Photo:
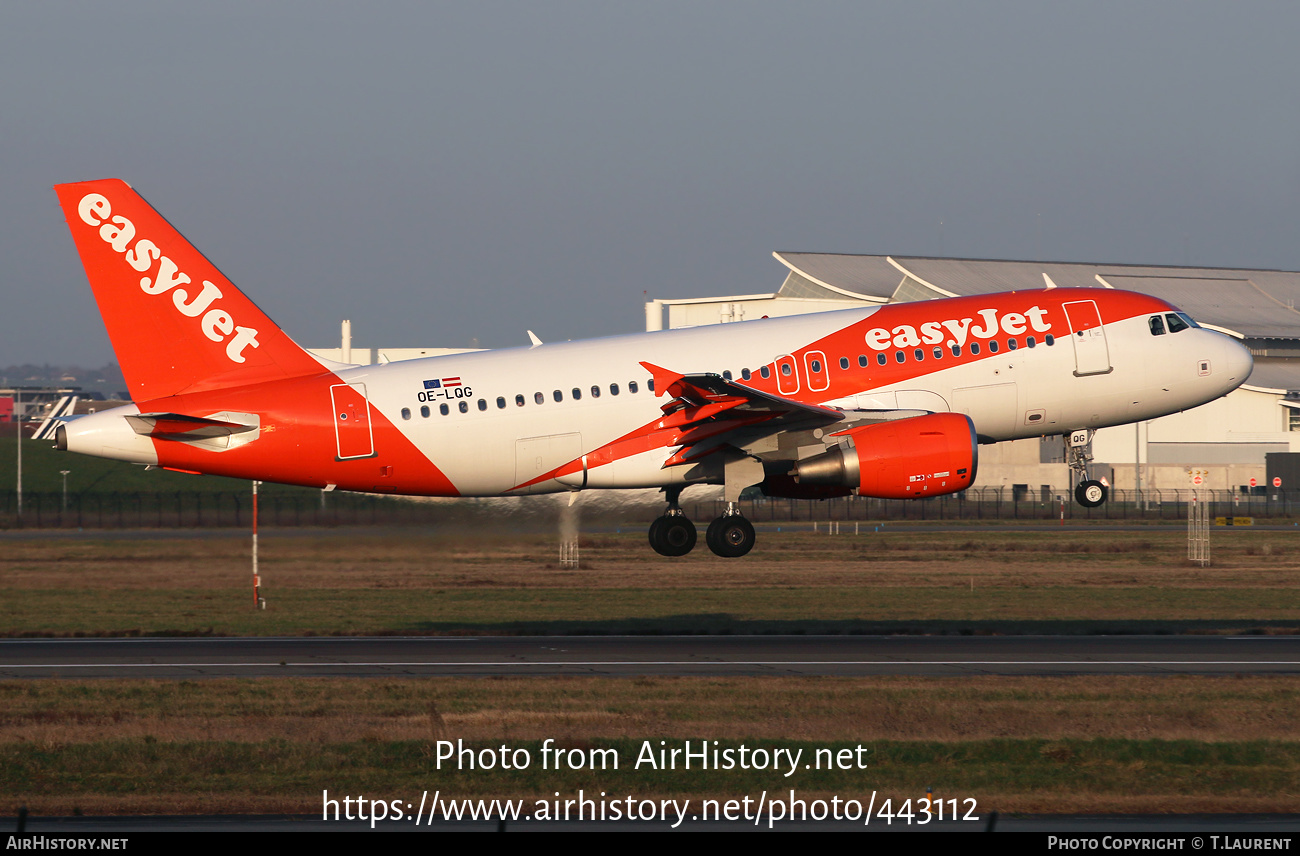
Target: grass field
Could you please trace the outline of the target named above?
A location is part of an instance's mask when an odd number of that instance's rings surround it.
[[[26,805],[37,814],[316,812],[322,791],[407,799],[437,789],[449,796],[545,797],[585,790],[710,800],[794,789],[802,795],[909,797],[976,797],[982,812],[1286,812],[1300,810],[1299,679],[1288,677],[1078,677],[1063,678],[792,678],[276,679],[177,681],[11,681],[0,683],[0,812]],[[1190,567],[1179,531],[1009,532],[990,527],[977,533],[927,530],[835,536],[766,531],[755,554],[742,561],[720,560],[701,550],[682,560],[663,560],[647,550],[642,532],[584,538],[582,570],[559,568],[553,536],[494,530],[443,536],[408,530],[277,531],[261,539],[267,611],[252,610],[247,537],[226,533],[7,536],[0,540],[0,633],[13,636],[166,633],[263,634],[534,632],[1161,632],[1300,631],[1300,533],[1254,530],[1215,532],[1211,568]],[[704,741],[805,751],[866,747],[867,770],[667,773],[629,767],[645,741]],[[624,763],[617,771],[454,772],[437,768],[436,740],[525,748],[536,758],[547,737],[568,748],[614,748]]]
[[[860,797],[874,789],[898,802],[923,795],[975,797],[983,810],[1047,812],[1294,812],[1300,783],[1300,745],[1293,730],[1300,680],[1291,678],[987,678],[713,679],[285,680],[10,682],[0,684],[0,812],[13,813],[21,802],[37,813],[319,812],[321,791],[407,798],[438,789],[446,796],[541,797],[589,792],[721,799],[794,789],[804,796]],[[802,749],[807,760],[819,749],[864,748],[865,770],[668,771],[634,767],[643,741],[660,741],[717,740],[719,746]],[[526,772],[439,769],[437,740],[463,740],[475,748],[528,748],[534,762]],[[619,769],[541,771],[541,745],[548,736],[564,748],[614,748]]]
[[[1300,533],[1240,529],[1217,536],[1211,568],[1187,565],[1183,537],[1178,531],[1071,533],[1047,529],[1041,532],[890,532],[856,536],[765,532],[755,553],[741,561],[717,559],[702,548],[681,560],[666,560],[650,552],[641,534],[601,535],[584,540],[580,571],[558,567],[553,536],[492,533],[476,537],[426,535],[413,530],[285,531],[262,539],[260,568],[268,610],[253,612],[248,539],[219,534],[209,537],[22,538],[4,540],[0,564],[0,590],[7,603],[0,622],[2,635],[505,633],[696,632],[1294,632],[1300,629]]]
[[[235,491],[244,492],[250,490],[248,481],[211,476],[194,476],[107,459],[56,450],[52,442],[27,439],[23,443],[23,464],[24,487],[25,491],[54,493],[62,490],[61,470],[68,470],[67,483],[69,493],[98,491],[141,492],[194,491],[206,492]],[[0,438],[0,484],[12,490],[16,477],[16,441],[11,434]]]

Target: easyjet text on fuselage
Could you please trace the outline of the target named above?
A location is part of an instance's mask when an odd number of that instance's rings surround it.
[[[981,339],[991,339],[1002,333],[1013,336],[1023,335],[1028,332],[1045,333],[1052,329],[1051,323],[1044,321],[1047,311],[1036,305],[1022,312],[1011,312],[999,315],[999,310],[991,308],[977,311],[981,323],[977,324],[974,317],[924,322],[918,328],[908,324],[902,324],[891,328],[877,327],[867,330],[864,337],[867,345],[878,352],[890,349],[944,344],[950,347],[963,347],[970,337]]]

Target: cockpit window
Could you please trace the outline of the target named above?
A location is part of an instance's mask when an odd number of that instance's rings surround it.
[[[1155,336],[1164,335],[1166,332],[1162,316],[1158,315],[1154,315],[1149,318],[1149,324],[1151,335]]]
[[[1200,326],[1197,322],[1184,312],[1180,312],[1176,315],[1191,327],[1200,329]]]
[[[1165,316],[1168,324],[1169,333],[1176,333],[1189,328],[1191,325],[1186,322],[1180,314],[1176,314],[1170,313]]]

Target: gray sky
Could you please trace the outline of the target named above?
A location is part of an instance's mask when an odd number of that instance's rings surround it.
[[[1294,3],[815,3],[701,2],[609,3],[121,3],[13,2],[0,6],[0,253],[3,262],[0,365],[23,362],[101,364],[112,354],[54,194],[54,183],[108,177],[127,179],[300,343],[336,347],[340,319],[351,317],[357,346],[525,345],[525,327],[552,341],[641,330],[643,295],[667,297],[772,291],[784,277],[773,249],[1300,269],[1300,50],[1300,6]]]

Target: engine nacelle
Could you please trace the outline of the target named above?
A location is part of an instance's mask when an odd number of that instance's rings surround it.
[[[970,487],[976,475],[978,445],[973,423],[965,414],[937,413],[848,429],[833,436],[848,438],[846,442],[827,452],[796,462],[790,474],[798,484],[849,487],[861,496],[905,499],[950,494]]]

